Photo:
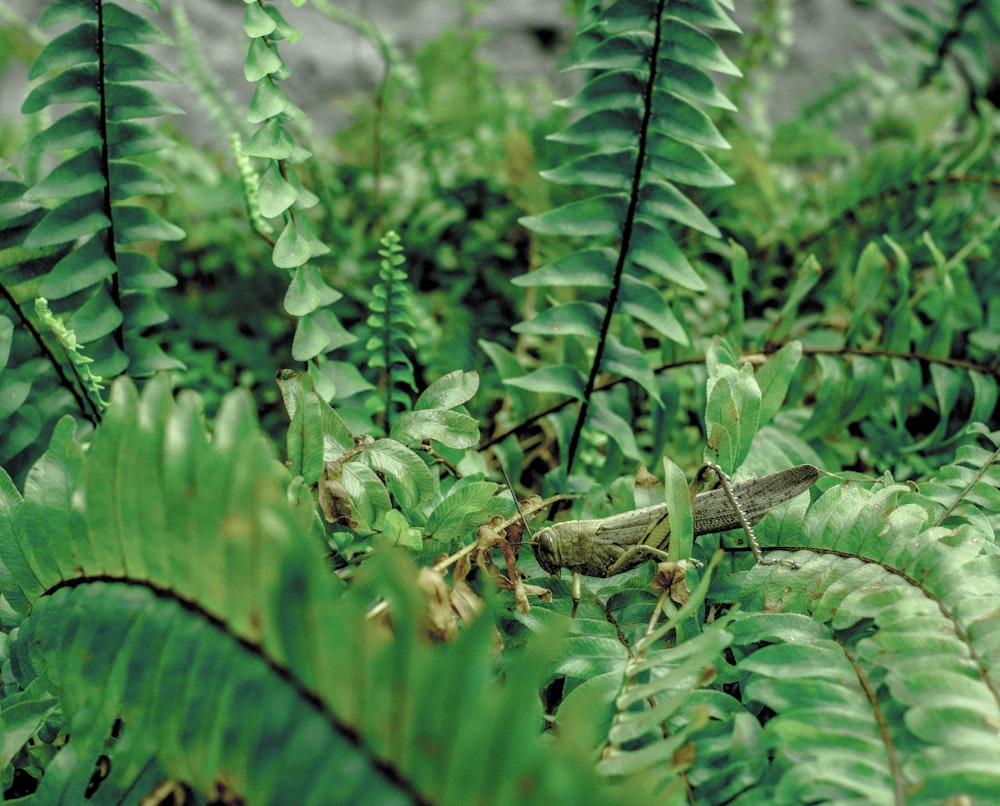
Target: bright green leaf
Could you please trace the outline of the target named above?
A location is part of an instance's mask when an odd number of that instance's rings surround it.
[[[476,371],[467,372],[460,370],[456,370],[441,377],[427,387],[417,400],[414,406],[414,410],[441,408],[450,409],[468,402],[475,394],[479,386],[479,375]]]

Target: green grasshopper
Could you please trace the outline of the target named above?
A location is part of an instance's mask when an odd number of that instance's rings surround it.
[[[604,578],[633,569],[653,556],[663,558],[670,539],[669,516],[665,503],[601,519],[568,521],[541,529],[532,542],[532,548],[539,565],[546,571],[554,574],[564,567],[573,572],[573,600],[579,601],[579,575]],[[695,536],[744,527],[755,557],[765,565],[782,561],[764,559],[750,525],[769,510],[809,489],[819,477],[819,471],[812,465],[800,465],[734,485],[717,465],[705,465],[720,477],[721,488],[695,495],[691,504]]]

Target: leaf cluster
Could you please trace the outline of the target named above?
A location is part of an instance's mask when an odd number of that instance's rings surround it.
[[[550,108],[548,86],[504,86],[476,54],[475,9],[410,58],[369,22],[320,1],[316,10],[372,40],[384,63],[381,79],[332,141],[314,134],[284,55],[302,36],[293,7],[246,2],[232,25],[246,37],[247,109],[215,81],[196,27],[174,9],[184,82],[218,130],[215,146],[199,147],[154,118],[177,110],[146,83],[175,78],[143,49],[168,43],[154,3],[51,1],[35,29],[18,21],[7,31],[33,65],[23,121],[0,134],[21,148],[0,182],[0,742],[5,798],[42,803],[187,798],[194,802],[990,803],[1000,789],[994,754],[1000,707],[996,636],[1000,494],[998,401],[1000,172],[986,51],[1000,40],[995,3],[881,4],[908,36],[878,42],[880,64],[849,73],[787,122],[769,120],[766,93],[793,31],[788,0],[759,4],[741,37],[729,0],[629,0],[581,4],[565,63],[574,93]],[[651,533],[669,561],[586,582],[576,607],[569,579],[547,575],[532,554],[529,519],[602,518],[667,501],[672,515]],[[707,461],[741,481],[805,462],[825,471],[813,490],[777,507],[752,528],[771,565],[753,562],[744,530],[694,537],[688,483]],[[516,509],[498,464],[521,491],[541,492]]]

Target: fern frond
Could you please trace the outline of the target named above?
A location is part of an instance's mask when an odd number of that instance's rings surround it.
[[[246,129],[246,122],[242,115],[237,113],[237,102],[230,92],[223,86],[218,75],[213,70],[206,60],[204,45],[198,41],[197,32],[193,29],[184,4],[179,2],[172,7],[172,19],[178,40],[178,47],[185,73],[199,97],[209,119],[215,126],[219,136],[225,138],[238,137],[244,134]]]
[[[21,620],[18,634],[9,641],[11,676],[5,667],[4,686],[30,688],[38,710],[45,713],[52,695],[66,721],[62,736],[48,738],[55,774],[39,791],[48,794],[57,783],[79,801],[101,751],[113,758],[107,796],[136,785],[150,767],[205,794],[220,786],[251,802],[280,803],[294,790],[298,802],[355,802],[368,796],[441,802],[549,802],[558,795],[583,803],[625,802],[625,796],[599,783],[570,740],[543,741],[537,692],[554,660],[552,637],[529,642],[520,661],[507,663],[502,686],[494,670],[492,606],[450,644],[425,641],[429,602],[414,582],[415,568],[394,552],[380,552],[364,565],[349,592],[325,569],[320,548],[311,538],[315,509],[298,494],[260,433],[244,393],[224,401],[211,436],[205,432],[198,401],[190,394],[173,399],[168,382],[157,377],[139,397],[127,381],[113,385],[110,408],[86,456],[72,438],[72,422],[64,419],[46,456],[32,471],[22,497],[6,476],[0,476],[2,594]],[[453,404],[465,394],[455,382],[432,391],[426,403]],[[367,617],[373,593],[391,602],[392,625]],[[105,747],[117,721],[119,738]],[[14,702],[0,699],[0,715]]]
[[[800,571],[763,565],[750,570],[741,597],[745,609],[768,612],[740,622],[736,643],[747,656],[736,664],[745,701],[763,704],[777,714],[763,727],[772,747],[780,749],[771,771],[775,782],[769,795],[780,800],[784,791],[810,799],[860,798],[868,802],[896,802],[903,793],[910,802],[933,803],[957,794],[988,801],[1000,782],[997,771],[981,761],[990,755],[1000,714],[1000,682],[995,665],[995,631],[988,626],[1000,595],[993,532],[987,522],[996,517],[1000,497],[993,492],[976,500],[986,505],[979,516],[966,515],[950,528],[942,528],[932,513],[946,510],[928,496],[891,483],[875,490],[837,486],[826,491],[810,509],[801,527],[785,523],[781,542],[789,549],[808,534],[808,549],[794,553]],[[811,624],[777,613],[804,614]],[[945,490],[933,484],[933,499],[940,499]]]
[[[66,327],[64,322],[52,313],[47,302],[42,296],[35,300],[35,313],[42,325],[48,328],[60,343],[78,380],[89,396],[96,400],[103,409],[107,405],[100,394],[105,387],[103,378],[93,373],[89,366],[94,361],[83,353],[83,346],[79,344],[75,333]]]
[[[38,56],[29,73],[32,80],[52,76],[34,87],[21,108],[28,115],[59,103],[77,106],[35,137],[29,145],[30,152],[60,151],[61,163],[25,194],[24,199],[52,205],[23,241],[26,247],[72,246],[43,279],[36,295],[58,302],[56,313],[72,313],[68,325],[94,356],[96,373],[113,378],[130,365],[133,374],[147,374],[155,370],[178,367],[143,333],[167,317],[154,301],[149,290],[174,282],[146,253],[126,248],[137,242],[178,240],[185,233],[146,206],[130,203],[134,197],[167,193],[170,185],[145,164],[144,158],[169,143],[139,120],[182,112],[175,105],[138,86],[137,82],[176,80],[171,73],[135,46],[171,44],[169,39],[154,23],[115,4],[53,3],[40,18],[41,28],[69,22],[76,26],[53,39]],[[156,3],[144,4],[158,11]]]
[[[579,381],[572,381],[574,395],[583,401],[567,449],[567,467],[572,467],[593,392],[601,370],[626,368],[655,401],[661,400],[647,356],[627,345],[612,327],[618,316],[629,317],[650,327],[657,335],[685,344],[689,338],[673,311],[670,296],[646,278],[693,293],[706,287],[663,222],[670,221],[717,238],[718,230],[677,186],[716,187],[731,184],[727,176],[704,155],[704,148],[729,146],[699,106],[732,107],[704,71],[740,74],[701,27],[732,29],[732,23],[716,4],[670,4],[648,0],[642,3],[622,2],[611,5],[583,35],[572,68],[594,71],[584,88],[566,103],[579,117],[553,139],[582,147],[586,152],[546,175],[551,181],[586,188],[584,198],[521,222],[538,234],[591,239],[587,248],[515,281],[524,286],[574,285],[580,270],[589,278],[586,282],[608,290],[603,303],[564,308],[558,316],[564,321],[556,332],[580,335],[597,345]],[[515,332],[535,333],[549,326],[544,319],[514,327]]]
[[[922,6],[916,4],[890,2],[879,6],[883,12],[902,27],[907,34],[911,58],[916,58],[923,67],[919,80],[919,86],[925,86],[941,75],[953,81],[960,80],[981,96],[989,85],[990,77],[986,53],[989,46],[1000,38],[996,20],[996,7],[992,2],[981,3],[976,0],[938,0]]]
[[[389,232],[381,239],[379,281],[373,289],[369,307],[371,313],[367,321],[374,331],[364,347],[371,352],[370,366],[382,368],[385,402],[382,420],[387,431],[391,429],[392,419],[400,403],[405,409],[410,407],[409,392],[416,392],[413,364],[409,356],[414,354],[416,346],[410,333],[413,327],[410,309],[411,295],[405,271],[400,268],[405,262],[400,237],[394,232]]]
[[[850,317],[846,328],[831,327],[824,335],[814,328],[808,341],[843,344],[843,353],[831,347],[815,349],[815,380],[818,400],[804,431],[806,438],[841,431],[847,423],[864,422],[869,444],[869,460],[877,467],[894,460],[900,473],[906,471],[902,461],[925,462],[915,466],[918,473],[926,472],[928,453],[941,451],[959,438],[968,422],[989,420],[998,398],[998,380],[987,365],[952,358],[956,345],[967,343],[989,317],[988,306],[972,292],[974,269],[964,257],[969,250],[960,249],[951,257],[940,254],[928,232],[923,240],[934,256],[935,272],[915,273],[908,252],[888,236],[864,249],[842,291],[844,312]]]
[[[254,229],[272,245],[272,260],[276,267],[290,270],[290,284],[284,303],[285,311],[298,319],[292,346],[292,357],[300,361],[307,361],[355,341],[331,310],[330,305],[343,296],[328,285],[322,274],[311,261],[331,250],[316,234],[305,212],[318,204],[318,197],[303,186],[293,167],[312,156],[309,151],[296,143],[288,126],[304,114],[292,102],[279,82],[290,74],[279,53],[278,41],[295,43],[302,33],[289,25],[276,7],[259,3],[247,5],[243,29],[250,40],[244,70],[245,78],[256,86],[247,114],[248,122],[260,125],[241,150],[243,155],[265,160],[256,190],[248,194],[247,202]],[[281,231],[276,240],[271,240],[269,224],[257,221],[258,214],[266,219],[279,219]],[[241,172],[245,180],[252,172],[242,165]]]

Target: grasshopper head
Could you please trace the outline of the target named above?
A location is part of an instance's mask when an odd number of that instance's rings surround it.
[[[540,530],[536,535],[532,545],[533,552],[540,566],[547,572],[551,574],[558,574],[561,568],[560,557],[556,536],[552,528],[547,527]]]

